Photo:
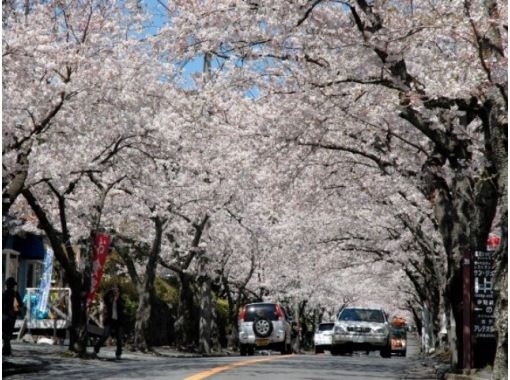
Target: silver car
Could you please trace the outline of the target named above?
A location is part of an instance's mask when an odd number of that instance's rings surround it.
[[[314,346],[316,354],[322,353],[326,350],[330,350],[331,348],[333,331],[335,323],[331,322],[332,323],[320,323],[317,328],[314,335]]]
[[[249,355],[253,355],[256,349],[270,349],[279,351],[283,354],[291,354],[291,325],[283,308],[279,303],[252,303],[244,306],[239,315],[239,333],[240,353],[242,356]]]
[[[351,353],[355,350],[359,350],[370,351],[379,350],[382,357],[391,358],[390,330],[386,315],[382,309],[348,307],[340,311],[336,320],[333,335],[331,353],[334,355]]]

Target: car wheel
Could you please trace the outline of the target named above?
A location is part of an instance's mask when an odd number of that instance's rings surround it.
[[[324,352],[324,350],[320,348],[316,347],[315,348],[315,354],[325,353]]]
[[[333,355],[334,356],[338,356],[340,354],[340,350],[337,348],[331,348],[330,352],[332,356]]]
[[[268,319],[264,317],[258,317],[253,323],[253,329],[256,336],[263,338],[270,336],[273,330],[273,326],[271,321]]]
[[[255,353],[255,347],[253,346],[249,346],[247,350],[248,354],[248,355],[253,356]]]
[[[242,356],[246,356],[248,351],[247,346],[248,345],[242,344],[240,346],[240,355]]]

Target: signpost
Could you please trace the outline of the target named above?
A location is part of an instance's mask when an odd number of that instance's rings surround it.
[[[496,338],[494,326],[495,325],[494,310],[495,302],[493,288],[493,252],[487,251],[475,251],[473,261],[473,277],[474,281],[473,296],[473,333],[475,338]]]
[[[473,350],[472,345],[471,316],[472,310],[471,292],[472,284],[471,267],[471,256],[469,251],[464,252],[463,265],[463,368],[468,369],[472,368],[472,354]]]
[[[481,367],[491,362],[495,353],[496,341],[495,319],[494,315],[495,297],[493,286],[494,264],[494,254],[500,243],[501,238],[496,234],[490,233],[485,251],[465,252],[463,263],[463,358],[463,368]]]

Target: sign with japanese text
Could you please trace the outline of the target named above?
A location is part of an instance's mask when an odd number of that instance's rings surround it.
[[[493,288],[493,252],[489,251],[475,251],[473,259],[473,333],[475,338],[496,338],[494,312],[495,300]]]

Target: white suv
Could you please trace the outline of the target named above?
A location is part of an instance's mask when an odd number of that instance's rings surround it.
[[[244,306],[239,315],[239,331],[240,353],[242,356],[254,354],[255,349],[273,349],[281,352],[281,354],[291,354],[291,326],[283,308],[279,303],[252,303]]]
[[[390,330],[386,315],[382,309],[377,309],[349,307],[340,311],[336,320],[333,335],[331,353],[334,355],[350,353],[354,350],[359,350],[370,351],[379,350],[382,357],[391,358]]]
[[[332,338],[334,326],[334,323],[320,323],[318,326],[314,335],[314,340],[315,354],[323,353],[325,349],[326,351],[331,349]]]

